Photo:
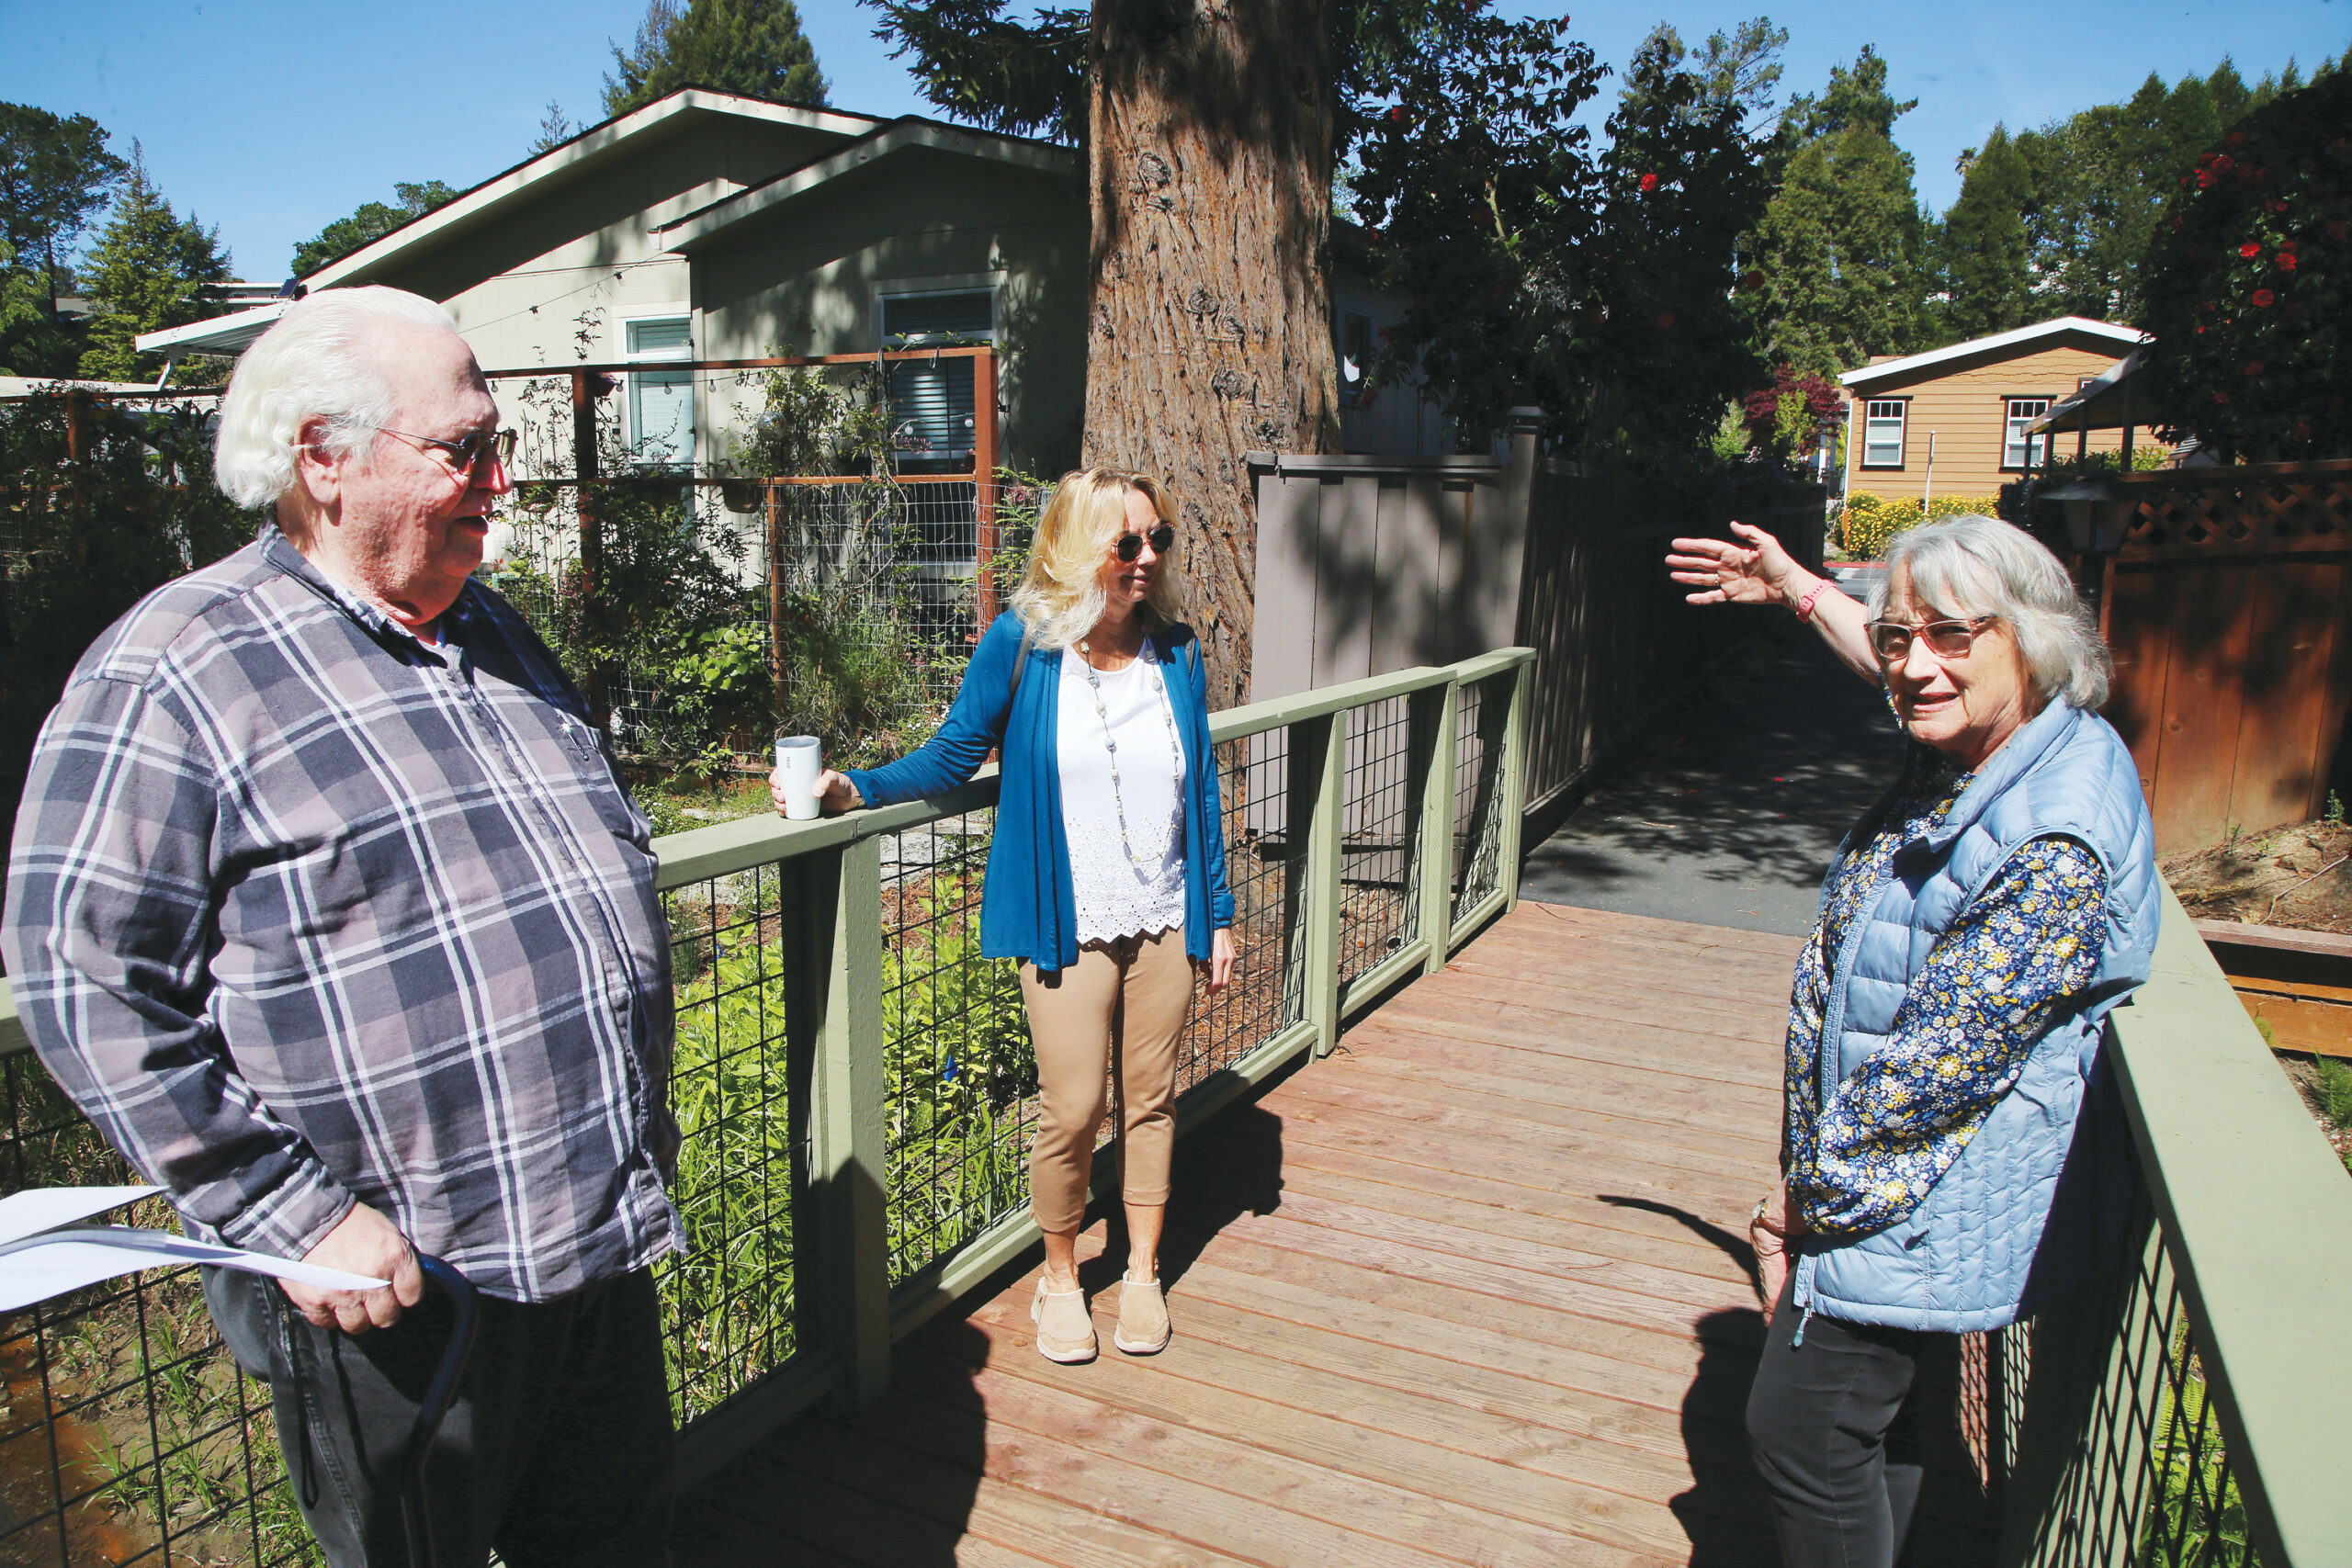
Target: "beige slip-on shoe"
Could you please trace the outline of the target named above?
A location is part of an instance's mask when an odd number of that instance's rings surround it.
[[[1130,1273],[1123,1276],[1120,1313],[1114,1338],[1116,1348],[1130,1355],[1150,1355],[1164,1349],[1173,1336],[1162,1290],[1157,1280],[1138,1280]]]
[[[1055,1291],[1041,1275],[1029,1315],[1036,1325],[1035,1347],[1047,1359],[1063,1364],[1091,1360],[1098,1353],[1098,1344],[1082,1288]]]

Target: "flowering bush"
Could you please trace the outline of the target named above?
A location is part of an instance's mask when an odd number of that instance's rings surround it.
[[[1925,522],[1953,515],[1993,515],[1997,502],[1994,497],[1936,496],[1924,506],[1917,498],[1887,498],[1859,491],[1847,498],[1838,522],[1844,552],[1848,559],[1880,559],[1895,534]]]
[[[2196,434],[2226,458],[2258,462],[2352,455],[2352,406],[2341,379],[2352,367],[2346,353],[2344,320],[2352,284],[2352,72],[2335,72],[2246,116],[2181,179],[2157,226],[2144,282],[2141,326],[2154,335],[2145,370],[2154,400],[2174,421],[2165,432],[2175,439]]]

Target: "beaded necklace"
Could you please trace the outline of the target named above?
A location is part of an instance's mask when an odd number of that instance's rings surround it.
[[[1117,755],[1117,744],[1110,727],[1099,676],[1091,661],[1089,641],[1082,639],[1076,645],[1081,656],[1080,668],[1090,687],[1110,759],[1110,771],[1123,848],[1132,864],[1139,871],[1149,873],[1156,867],[1134,853],[1125,812]],[[1173,722],[1172,708],[1156,659],[1145,659],[1148,680],[1168,733],[1175,771],[1181,774],[1183,765],[1181,747]]]

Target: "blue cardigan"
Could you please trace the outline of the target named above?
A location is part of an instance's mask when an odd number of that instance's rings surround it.
[[[948,716],[932,740],[892,764],[846,773],[868,805],[880,806],[942,794],[971,779],[993,747],[1001,752],[1000,796],[982,898],[981,943],[983,956],[1020,958],[1048,971],[1074,964],[1078,951],[1076,911],[1056,745],[1062,653],[1035,646],[1024,649],[1028,665],[1015,689],[1014,661],[1024,654],[1023,627],[1016,615],[999,615],[975,651]],[[1197,638],[1181,623],[1150,636],[1163,668],[1186,763],[1184,826],[1186,946],[1190,957],[1207,960],[1214,931],[1233,924],[1234,902],[1227,886],[1218,775],[1209,738],[1204,672]]]

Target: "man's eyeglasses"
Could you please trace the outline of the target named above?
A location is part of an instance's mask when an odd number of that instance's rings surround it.
[[[478,431],[458,439],[435,438],[384,427],[376,427],[380,433],[392,435],[440,455],[456,476],[469,477],[478,471],[483,461],[493,454],[502,467],[511,462],[517,438],[514,430]]]
[[[1943,659],[1961,659],[1970,655],[1975,637],[1996,617],[1987,615],[1964,620],[1938,620],[1916,626],[1908,623],[1883,620],[1870,623],[1866,629],[1871,648],[1881,660],[1890,664],[1901,662],[1907,656],[1915,635],[1926,643],[1930,652]]]
[[[1118,558],[1124,562],[1134,562],[1139,558],[1143,546],[1148,540],[1156,554],[1166,555],[1171,548],[1175,540],[1175,532],[1171,525],[1163,524],[1146,534],[1127,532],[1121,535],[1114,547]]]

